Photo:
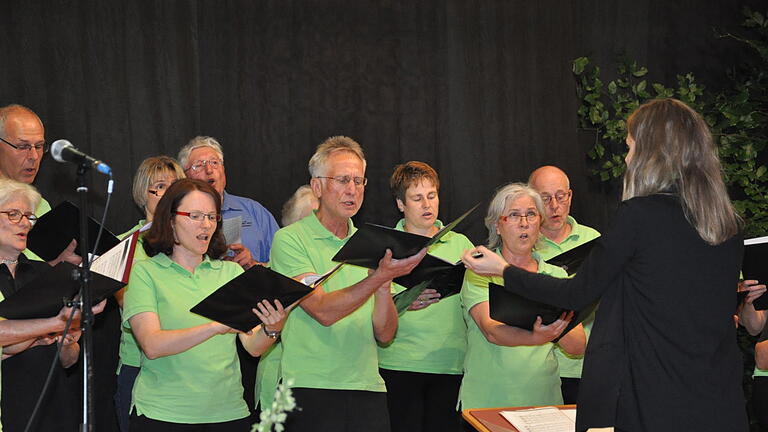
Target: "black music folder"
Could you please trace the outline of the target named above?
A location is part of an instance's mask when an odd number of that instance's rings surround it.
[[[262,266],[256,266],[252,267],[234,279],[219,288],[192,308],[189,311],[247,333],[262,322],[252,311],[261,301],[266,299],[271,303],[277,298],[286,309],[290,305],[302,299],[331,276],[341,265],[336,267],[309,286]]]
[[[563,268],[570,277],[577,272],[579,267],[589,254],[599,238],[598,237],[567,251],[544,261],[550,264]]]
[[[80,285],[76,275],[80,268],[67,262],[62,262],[53,267],[47,268],[26,284],[18,291],[0,303],[0,317],[8,319],[19,319],[48,318],[56,315],[65,303],[73,299],[79,294]],[[123,287],[125,283],[91,271],[91,279],[90,286],[92,294],[92,306],[97,304]]]
[[[753,279],[763,284],[768,284],[768,236],[755,238],[744,240],[744,252],[742,264],[742,273],[745,280]],[[764,310],[768,309],[768,294],[763,294],[762,296],[754,300],[753,304],[756,310]]]
[[[57,258],[75,238],[78,242],[80,238],[80,231],[79,208],[69,201],[64,201],[47,213],[40,217],[28,235],[27,248],[46,261],[51,261]],[[119,243],[117,237],[105,228],[100,241],[99,248],[95,253],[99,255],[111,249]],[[92,251],[101,224],[91,217],[88,217],[88,237],[89,245],[88,250]],[[76,252],[79,253],[79,246]]]
[[[429,288],[434,289],[441,294],[440,300],[459,293],[461,289],[466,269],[461,261],[454,264],[437,257],[427,254],[421,262],[410,274],[394,279],[394,282],[407,288],[407,289],[395,295],[394,300],[399,313],[404,312],[398,305],[410,300],[407,304],[410,305],[421,293],[424,289]],[[423,284],[424,280],[429,283]]]
[[[532,330],[537,317],[542,316],[542,324],[547,325],[558,319],[563,312],[568,312],[568,310],[532,300],[508,291],[501,285],[489,283],[489,306],[491,318],[511,326]],[[575,311],[573,319],[559,337],[552,341],[556,342],[564,335],[588,318],[597,306],[596,302],[579,311]]]
[[[367,223],[360,227],[339,252],[333,257],[333,261],[374,269],[378,266],[380,260],[384,255],[387,249],[391,249],[394,259],[401,259],[409,257],[417,253],[423,248],[428,247],[436,242],[446,234],[451,231],[480,205],[477,204],[452,222],[445,226],[431,238],[375,224]]]

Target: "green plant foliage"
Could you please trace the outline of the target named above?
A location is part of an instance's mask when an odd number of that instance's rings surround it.
[[[768,143],[768,19],[766,15],[745,8],[743,26],[750,36],[719,35],[720,38],[732,38],[751,48],[756,55],[751,66],[737,70],[733,68],[727,72],[727,83],[723,90],[708,92],[696,80],[692,73],[677,76],[676,86],[668,87],[661,83],[650,83],[646,77],[648,69],[635,61],[625,58],[618,60],[616,68],[616,78],[604,85],[600,68],[584,56],[573,61],[573,72],[577,82],[577,94],[581,103],[577,112],[581,129],[594,132],[595,140],[587,152],[588,157],[595,161],[592,173],[604,182],[621,177],[625,171],[626,139],[626,118],[642,103],[651,98],[677,98],[701,113],[709,125],[719,148],[726,184],[730,187],[734,204],[746,221],[745,236],[768,235],[768,170],[759,160],[765,160]]]

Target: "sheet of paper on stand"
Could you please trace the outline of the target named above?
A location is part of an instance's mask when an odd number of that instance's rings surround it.
[[[541,407],[521,410],[507,411],[499,412],[502,416],[521,432],[575,432],[575,410],[572,410],[574,417],[572,417],[556,407]]]

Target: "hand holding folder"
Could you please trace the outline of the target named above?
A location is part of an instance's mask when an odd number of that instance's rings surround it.
[[[742,263],[742,271],[743,275],[746,280],[756,280],[761,284],[768,283],[768,236],[764,237],[754,238],[744,240],[744,253]],[[764,310],[768,309],[768,294],[764,294],[754,300],[753,304],[756,310]],[[740,302],[744,298],[739,298]]]
[[[506,291],[504,287],[493,283],[489,283],[489,305],[491,318],[511,326],[532,330],[538,316],[541,316],[543,325],[548,325],[555,321],[565,312],[570,312],[565,309],[528,299],[522,296]],[[553,342],[557,342],[560,338],[586,319],[596,308],[597,302],[579,311],[574,311],[574,316],[570,323]]]
[[[25,284],[20,290],[0,303],[0,317],[8,319],[20,319],[47,318],[56,315],[64,305],[75,299],[79,292],[80,286],[77,276],[79,268],[67,262],[62,262],[55,266],[47,268],[34,279]],[[125,283],[99,274],[95,272],[91,272],[90,286],[92,294],[92,306],[96,305],[123,287]]]
[[[262,322],[252,310],[265,300],[269,302],[278,300],[288,308],[313,292],[314,288],[320,285],[333,275],[342,266],[339,264],[327,273],[321,276],[309,286],[262,266],[254,266],[221,287],[193,307],[190,311],[243,332],[248,332]]]

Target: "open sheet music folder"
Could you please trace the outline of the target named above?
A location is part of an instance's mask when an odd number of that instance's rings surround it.
[[[64,201],[47,213],[41,216],[28,235],[27,248],[46,261],[51,261],[57,258],[67,247],[73,239],[80,240],[80,212],[77,206],[68,201]],[[116,246],[119,242],[116,236],[104,228],[96,255],[100,255]],[[89,245],[88,250],[92,252],[101,224],[89,216],[88,221],[88,237]]]
[[[762,284],[768,283],[768,236],[763,237],[746,239],[744,241],[745,248],[742,263],[742,273],[745,280],[753,279],[758,281]],[[768,293],[754,300],[753,304],[756,310],[764,310],[768,309]]]
[[[56,315],[63,306],[65,302],[73,299],[79,294],[80,288],[79,281],[76,276],[80,268],[66,262],[62,262],[54,267],[48,267],[25,285],[17,292],[0,303],[0,317],[8,319],[21,319],[46,318]],[[91,272],[90,288],[92,293],[92,306],[121,289],[126,283],[100,274],[96,272]]]
[[[560,267],[570,276],[576,273],[583,262],[589,254],[599,238],[598,237],[571,249],[566,251],[545,261],[550,264]]]
[[[332,259],[336,262],[342,262],[368,268],[375,269],[388,248],[392,251],[393,258],[400,259],[412,256],[422,249],[427,248],[438,241],[446,234],[451,231],[472,212],[477,208],[478,204],[444,227],[431,238],[375,224],[367,223],[361,226]]]
[[[273,300],[278,299],[285,308],[301,300],[334,274],[341,267],[340,263],[330,271],[318,278],[309,286],[262,266],[255,265],[234,279],[219,288],[191,309],[190,311],[238,330],[246,332],[251,330],[262,322],[252,311],[263,299],[274,305]]]
[[[547,325],[558,319],[563,312],[568,312],[568,310],[532,300],[508,291],[502,286],[489,282],[489,305],[491,318],[511,326],[532,330],[537,317],[542,316],[542,324]],[[557,342],[560,338],[586,319],[595,310],[597,302],[579,311],[576,311],[572,320],[563,332],[552,342]]]

